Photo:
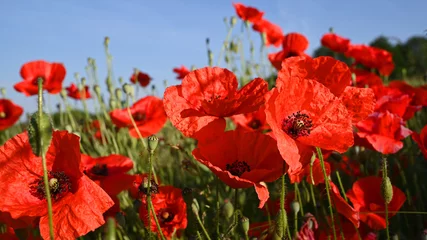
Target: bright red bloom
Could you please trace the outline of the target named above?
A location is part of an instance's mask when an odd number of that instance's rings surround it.
[[[12,126],[18,121],[21,116],[23,112],[23,108],[15,104],[10,100],[6,99],[0,99],[0,130],[4,130]]]
[[[89,87],[87,86],[83,87],[85,88],[81,90],[77,89],[79,88],[73,83],[68,87],[66,89],[68,93],[67,95],[72,98],[75,99],[79,100],[82,99],[88,99],[92,98],[91,93],[90,95]]]
[[[290,33],[286,35],[285,35],[283,39],[282,46],[282,50],[278,52],[274,53],[268,55],[268,57],[273,66],[278,70],[280,70],[282,66],[282,62],[286,59],[292,57],[299,56],[310,57],[304,53],[307,49],[309,45],[308,39],[303,35],[299,33]]]
[[[303,167],[299,159],[303,153],[297,144],[319,147],[326,150],[334,150],[340,152],[345,152],[349,147],[353,145],[352,120],[353,114],[349,112],[341,100],[337,97],[324,85],[317,79],[327,82],[339,81],[342,77],[342,75],[335,76],[332,71],[316,71],[320,68],[305,66],[304,58],[300,58],[301,61],[295,62],[295,57],[292,64],[283,64],[283,69],[279,72],[276,87],[266,95],[266,113],[267,121],[272,129],[278,142],[278,147],[283,158],[289,165],[290,174],[297,172]],[[348,83],[347,78],[342,81]],[[337,86],[335,93],[340,89]],[[339,87],[343,90],[346,86]]]
[[[142,137],[147,137],[154,134],[158,133],[162,128],[166,122],[167,118],[165,112],[163,108],[163,104],[162,100],[154,96],[147,96],[134,103],[130,108],[131,113],[134,120]],[[128,112],[126,108],[124,109],[117,109],[110,112],[110,116],[114,124],[118,127],[125,127],[129,128],[129,132],[131,136],[137,138],[138,136],[137,130],[134,127]]]
[[[410,108],[410,104],[412,100],[412,96],[405,93],[396,88],[387,87],[382,85],[378,85],[371,88],[375,91],[375,95],[377,99],[375,109],[376,112],[383,112],[388,111],[399,116],[400,117],[404,117]]]
[[[179,236],[181,231],[187,227],[187,207],[185,202],[183,198],[181,189],[170,186],[160,186],[159,189],[159,193],[152,197],[152,201],[154,206],[154,210],[157,216],[163,235],[169,239],[176,230],[177,233],[175,234]],[[149,224],[146,216],[148,216],[146,203],[143,201],[144,204],[140,207],[139,212],[139,216],[143,220],[145,227]],[[154,218],[155,217],[151,217],[151,230],[154,232],[158,232]]]
[[[352,74],[353,72],[356,76],[356,85],[355,87],[365,88],[366,86],[371,87],[378,85],[382,85],[383,83],[380,77],[374,73],[371,72],[363,69],[358,68],[356,69],[352,69]]]
[[[148,86],[152,78],[147,74],[138,70],[135,70],[135,73],[130,77],[130,81],[135,84],[138,81],[141,86],[144,87]]]
[[[357,126],[358,130],[357,135],[361,138],[365,138],[371,146],[371,148],[375,150],[384,154],[389,154],[398,152],[403,146],[401,140],[412,134],[412,132],[404,126],[403,120],[398,116],[387,111],[383,113],[377,112],[371,115],[365,120],[358,123]]]
[[[263,105],[258,111],[250,113],[244,114],[235,115],[231,117],[232,121],[238,126],[236,127],[241,127],[245,129],[245,130],[254,131],[261,131],[270,129],[267,123],[266,122],[265,107]]]
[[[349,190],[346,195],[352,202],[355,209],[360,212],[360,220],[365,223],[371,228],[375,230],[386,229],[385,216],[384,212],[385,210],[384,200],[381,195],[381,187],[382,177],[370,176],[358,180],[353,185],[352,189]],[[389,218],[393,217],[402,206],[406,200],[405,194],[397,187],[393,186],[393,196],[391,202],[388,204]]]
[[[321,39],[321,44],[326,47],[330,49],[335,52],[341,53],[345,53],[348,49],[349,48],[350,40],[346,38],[344,38],[336,34],[332,33],[326,33]]]
[[[250,132],[239,130],[228,131],[219,136],[220,141],[211,142],[204,144],[199,142],[197,148],[193,151],[193,155],[197,160],[205,165],[225,183],[233,188],[244,188],[255,187],[260,202],[259,207],[261,209],[269,197],[268,189],[260,182],[271,182],[276,180],[284,173],[283,160],[278,150],[276,141],[271,137],[258,132]]]
[[[189,73],[190,73],[190,70],[185,67],[186,66],[182,66],[179,68],[175,68],[174,67],[173,72],[177,74],[177,79],[180,80],[184,79],[185,76]]]
[[[413,132],[412,136],[413,140],[417,143],[421,151],[424,156],[424,157],[427,161],[427,125],[425,126],[424,126],[420,133],[420,134]]]
[[[392,81],[389,83],[389,87],[394,88],[396,88],[405,93],[411,96],[413,96],[411,103],[411,105],[418,106],[427,106],[427,89],[425,89],[421,87],[414,87],[410,85],[404,81],[400,81],[394,80],[396,81]]]
[[[15,90],[23,93],[27,96],[35,95],[38,94],[38,78],[43,78],[43,89],[47,91],[52,94],[56,94],[60,92],[62,88],[62,83],[65,77],[66,73],[66,69],[62,63],[51,63],[41,60],[25,63],[20,70],[20,74],[23,79],[24,80],[14,85]]]
[[[240,3],[233,3],[233,5],[236,11],[236,13],[242,20],[247,21],[254,23],[262,19],[264,12],[260,11],[256,8],[248,6],[246,6]]]
[[[273,45],[277,47],[281,45],[284,38],[284,35],[282,30],[281,27],[265,19],[262,19],[254,23],[253,28],[256,32],[264,33],[266,37],[265,41],[265,45],[268,46]]]
[[[46,155],[52,201],[55,239],[74,239],[87,233],[101,226],[104,222],[102,214],[112,206],[113,202],[107,194],[95,183],[83,174],[81,159],[79,139],[76,135],[63,131],[54,131],[51,144]],[[0,191],[3,195],[0,199],[0,211],[9,212],[13,218],[28,217],[40,217],[39,228],[43,239],[49,239],[49,231],[46,199],[45,199],[41,158],[34,155],[29,142],[27,132],[20,134],[9,140],[0,149],[0,167]]]
[[[267,82],[260,78],[254,79],[241,89],[237,91],[238,83],[236,77],[233,73],[226,69],[215,67],[206,67],[191,72],[184,78],[181,85],[168,87],[165,91],[163,101],[166,113],[173,125],[186,136],[198,139],[205,139],[209,137],[214,137],[215,134],[220,134],[224,131],[226,124],[224,117],[229,117],[235,115],[249,113],[257,111],[264,102],[264,95],[268,90],[268,86]]]
[[[357,64],[358,62],[366,67],[377,69],[382,75],[389,76],[394,69],[394,65],[391,53],[385,50],[374,47],[363,45],[351,45],[346,53],[346,57],[351,57],[355,59]]]

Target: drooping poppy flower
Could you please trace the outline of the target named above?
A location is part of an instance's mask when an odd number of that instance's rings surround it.
[[[297,143],[302,145],[319,147],[323,149],[344,152],[353,145],[352,120],[353,114],[351,114],[341,100],[337,97],[324,85],[318,81],[313,77],[322,77],[315,75],[311,77],[307,77],[305,73],[311,69],[295,65],[289,65],[283,64],[289,70],[282,69],[279,73],[275,88],[266,95],[266,119],[273,131],[278,143],[278,147],[283,158],[289,164],[289,173],[298,172],[302,167],[300,160],[302,153],[299,149]],[[293,69],[296,73],[290,71]],[[322,73],[326,75],[330,73]]]
[[[0,130],[4,130],[14,125],[19,119],[23,112],[23,108],[15,104],[10,100],[6,99],[0,99]]]
[[[403,146],[401,140],[412,134],[412,132],[404,126],[403,120],[398,116],[387,111],[379,114],[378,112],[372,114],[365,120],[360,122],[356,125],[358,130],[357,134],[360,138],[364,138],[371,146],[370,148],[384,154],[390,154],[398,152]]]
[[[304,223],[301,227],[296,236],[296,240],[316,240],[314,231],[317,230],[318,226],[318,224],[314,216],[310,213],[306,213],[304,217]]]
[[[237,91],[238,83],[236,77],[233,73],[226,69],[215,67],[206,67],[191,72],[184,78],[181,85],[168,87],[165,91],[163,101],[166,113],[173,125],[186,136],[198,139],[204,139],[211,138],[223,132],[226,125],[224,117],[229,117],[235,115],[249,113],[257,111],[264,102],[264,95],[268,90],[268,86],[267,82],[260,78],[254,79],[241,89]]]
[[[353,67],[352,71],[356,76],[356,86],[354,87],[358,87],[362,88],[367,87],[365,86],[372,87],[378,85],[382,85],[383,83],[380,77],[374,73],[371,72],[363,69],[358,68],[354,69]]]
[[[258,111],[250,113],[244,114],[235,115],[231,117],[232,120],[237,126],[249,131],[259,131],[268,130],[269,128],[268,124],[266,123],[265,108],[263,105],[262,107],[260,107]]]
[[[197,148],[193,151],[193,155],[197,160],[205,165],[225,183],[233,188],[247,188],[254,187],[260,201],[259,207],[261,209],[270,196],[267,187],[261,184],[261,182],[271,182],[276,180],[284,173],[283,160],[277,148],[277,144],[275,140],[269,136],[258,132],[249,132],[241,130],[235,130],[233,131],[228,131],[219,136],[220,141],[205,143],[199,142]]]
[[[346,195],[351,201],[355,209],[360,212],[360,220],[365,223],[371,228],[375,230],[381,230],[386,228],[385,215],[384,213],[385,209],[384,199],[381,195],[381,187],[382,177],[370,176],[368,177],[362,178],[354,183],[352,189],[349,190]],[[405,194],[397,187],[393,186],[393,196],[391,202],[388,204],[389,218],[393,217],[402,206],[406,200]]]
[[[131,187],[129,190],[130,195],[135,199],[141,199],[146,196],[149,191],[153,196],[153,194],[157,194],[159,192],[158,188],[161,183],[160,182],[156,183],[155,179],[154,181],[154,176],[152,176],[150,184],[150,189],[148,189],[148,174],[144,173],[146,174],[138,174],[134,176],[134,179]]]
[[[79,137],[66,131],[54,131],[52,141],[46,154],[50,191],[52,199],[54,230],[54,236],[58,239],[74,239],[87,233],[101,226],[104,222],[102,214],[112,206],[113,202],[107,194],[95,183],[83,174],[80,150]],[[40,157],[36,157],[32,152],[27,133],[24,132],[7,141],[0,149],[0,190],[2,194],[0,201],[0,211],[11,213],[12,218],[29,217],[40,217],[39,227],[43,239],[49,239],[49,227],[43,179],[43,171]]]
[[[148,86],[152,78],[147,74],[136,69],[135,68],[134,73],[130,78],[130,81],[135,84],[137,82],[143,87],[144,87]]]
[[[427,124],[426,127],[425,125],[419,134],[413,131],[412,138],[418,145],[421,151],[424,156],[424,157],[427,161]]]
[[[309,45],[308,39],[303,35],[299,33],[289,33],[283,37],[282,48],[282,50],[278,52],[269,54],[268,56],[269,60],[272,64],[277,70],[280,70],[282,66],[282,62],[286,59],[291,57],[300,56],[309,57],[305,52],[307,49]]]
[[[335,52],[341,53],[345,53],[348,49],[349,48],[350,40],[346,38],[344,38],[336,34],[332,33],[328,33],[324,35],[323,35],[321,39],[321,43],[323,47],[324,46],[330,49]]]
[[[391,53],[385,50],[374,47],[363,45],[350,45],[348,51],[345,53],[347,57],[351,57],[355,59],[356,63],[359,63],[363,65],[368,68],[373,68],[378,70],[382,75],[389,76],[394,69],[394,65]]]
[[[236,11],[236,13],[242,20],[247,21],[254,23],[255,23],[263,18],[264,12],[260,11],[256,8],[248,6],[246,6],[240,3],[233,3],[233,5]]]
[[[146,96],[133,104],[130,108],[131,113],[134,120],[142,137],[147,137],[154,134],[158,133],[162,128],[166,122],[167,117],[163,108],[163,104],[162,100],[154,96]],[[110,112],[110,116],[113,123],[118,127],[125,127],[129,128],[129,132],[131,136],[137,138],[138,136],[137,130],[133,127],[132,121],[127,110],[128,109],[117,109]]]
[[[66,69],[62,63],[51,63],[41,60],[26,63],[21,67],[20,74],[23,79],[22,81],[14,85],[15,90],[23,93],[27,96],[35,95],[38,94],[38,79],[41,78],[43,79],[43,89],[47,91],[52,94],[56,94],[60,92],[62,88],[62,83],[65,77],[66,73]]]
[[[265,45],[267,46],[274,45],[275,47],[279,47],[282,43],[284,36],[283,32],[280,26],[277,25],[265,19],[261,19],[261,20],[255,22],[253,26],[253,29],[258,32],[265,34]]]
[[[180,236],[181,232],[187,227],[187,207],[185,202],[183,198],[181,189],[170,186],[159,186],[159,193],[155,195],[152,199],[153,206],[163,234],[168,240],[175,232],[176,236]],[[153,232],[158,232],[154,218],[155,217],[151,217],[151,223],[148,223],[147,215],[148,216],[146,203],[144,200],[142,205],[139,210],[139,215],[143,222],[145,226],[150,225]]]
[[[73,83],[68,87],[66,89],[68,93],[67,94],[67,95],[72,98],[78,100],[84,99],[88,99],[92,98],[91,93],[90,95],[89,87],[87,86],[83,87],[85,88],[81,90]]]
[[[190,74],[190,70],[185,67],[186,66],[182,66],[179,68],[175,68],[174,67],[173,72],[177,74],[177,77],[175,77],[179,80],[182,80],[189,72]]]

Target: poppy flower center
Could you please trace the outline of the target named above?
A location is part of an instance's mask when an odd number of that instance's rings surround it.
[[[239,161],[237,160],[231,164],[226,164],[226,170],[230,172],[232,175],[240,177],[243,173],[252,171],[251,170],[250,167],[245,161]]]
[[[309,136],[312,128],[313,126],[311,118],[306,114],[300,113],[300,111],[294,113],[286,118],[282,121],[282,130],[295,139],[302,136]]]
[[[158,217],[159,218],[161,222],[165,223],[170,222],[172,221],[175,215],[176,214],[174,214],[167,209],[161,209]]]
[[[261,126],[262,125],[260,120],[256,119],[254,119],[249,123],[249,127],[253,129],[259,129]]]
[[[141,112],[137,112],[132,115],[135,121],[144,121],[146,118],[146,114]]]
[[[157,194],[158,192],[158,184],[152,179],[151,181],[150,188],[148,188],[148,177],[144,177],[143,181],[141,183],[138,187],[139,192],[145,195],[147,195],[148,192],[150,192],[150,194]]]
[[[286,58],[297,56],[300,56],[300,54],[296,52],[291,51],[289,52],[288,53],[285,57]]]
[[[108,168],[106,164],[96,164],[93,168],[92,166],[91,173],[92,173],[99,176],[108,176]]]
[[[64,195],[70,191],[71,191],[71,182],[68,176],[63,172],[54,172],[50,171],[48,174],[50,195],[53,201],[56,201],[63,197]],[[39,178],[41,179],[36,180],[31,184],[30,185],[30,193],[41,200],[45,199],[46,194],[44,182],[42,177]]]
[[[6,118],[6,113],[2,111],[1,113],[0,111],[0,119],[2,119]]]

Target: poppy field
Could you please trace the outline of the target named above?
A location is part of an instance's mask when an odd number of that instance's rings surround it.
[[[207,65],[198,67],[178,66],[169,70],[176,74],[176,79],[164,85],[164,89],[149,86],[153,79],[148,72],[130,68],[128,78],[115,78],[113,74],[113,58],[109,46],[115,41],[106,36],[104,43],[108,72],[105,80],[99,78],[97,60],[90,58],[81,73],[70,74],[60,59],[30,60],[23,64],[19,73],[21,81],[12,83],[15,90],[24,97],[35,97],[39,108],[25,118],[26,108],[18,105],[2,91],[0,105],[0,239],[97,239],[118,240],[147,239],[215,239],[372,240],[427,239],[427,84],[421,75],[407,75],[416,69],[398,64],[395,52],[377,47],[353,42],[333,31],[326,32],[319,41],[327,54],[311,56],[306,53],[310,41],[303,34],[295,32],[286,33],[277,25],[268,20],[268,14],[259,9],[239,3],[233,3],[236,15],[225,20],[228,33],[220,53],[213,53],[207,38]],[[55,108],[48,105],[47,95],[57,95],[61,101]],[[65,77],[76,78],[70,86],[63,85]],[[256,46],[251,39],[256,37],[261,39],[261,46]]]

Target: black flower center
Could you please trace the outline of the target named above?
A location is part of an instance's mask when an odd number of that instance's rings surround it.
[[[248,125],[249,125],[249,127],[256,130],[260,128],[262,124],[261,125],[261,121],[257,119],[253,119]]]
[[[96,165],[92,167],[91,172],[92,174],[100,176],[108,176],[108,168],[106,164],[96,164]]]
[[[58,200],[71,190],[71,182],[68,176],[63,172],[54,172],[50,171],[48,174],[50,194],[53,201],[57,201]],[[39,177],[41,178],[37,180],[30,184],[30,193],[41,200],[45,199],[46,193],[44,184],[43,177]]]
[[[161,209],[158,215],[158,217],[162,223],[164,223],[171,222],[173,219],[175,215],[175,214],[171,212],[167,209]]]
[[[146,114],[141,112],[137,112],[132,115],[135,121],[144,121],[146,118]]]
[[[158,192],[158,184],[152,179],[150,183],[150,187],[148,187],[148,177],[144,177],[143,181],[142,181],[138,187],[139,192],[143,195],[147,195],[148,193],[153,194],[157,194]]]
[[[290,53],[289,51],[285,57],[286,58],[297,56],[300,56],[300,54],[296,52],[290,51]]]
[[[251,170],[250,167],[245,161],[239,161],[237,160],[231,164],[226,164],[226,170],[230,172],[232,175],[240,177],[243,173],[252,171]]]
[[[288,134],[290,136],[295,139],[302,136],[309,136],[313,126],[311,118],[306,114],[300,113],[300,111],[299,111],[295,113],[294,113],[286,118],[282,121],[282,130]]]
[[[7,116],[5,112],[1,111],[0,114],[0,119],[3,119],[7,117],[5,116]]]

